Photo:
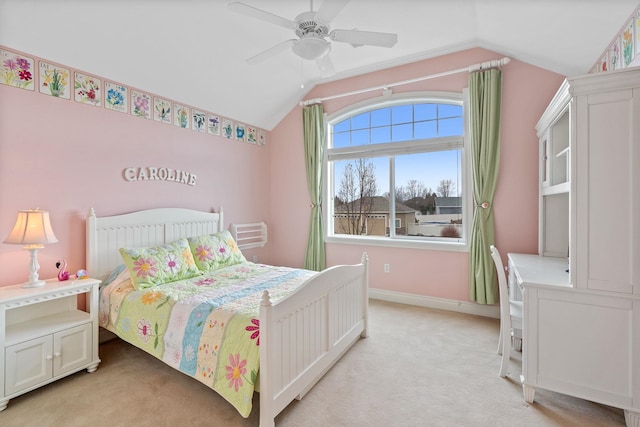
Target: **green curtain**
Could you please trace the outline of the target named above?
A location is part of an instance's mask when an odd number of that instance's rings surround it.
[[[311,201],[311,212],[309,232],[304,265],[305,269],[320,271],[325,268],[325,254],[321,204],[322,198],[322,166],[323,162],[324,126],[323,108],[321,104],[314,104],[303,108],[303,124],[304,140],[305,160],[308,189]]]
[[[500,129],[502,86],[502,74],[500,69],[491,69],[472,73],[469,75],[471,153],[473,188],[475,207],[471,234],[469,258],[470,262],[470,300],[483,304],[498,304],[498,291],[496,270],[488,247],[494,243],[494,225],[493,202],[498,175],[500,148]]]

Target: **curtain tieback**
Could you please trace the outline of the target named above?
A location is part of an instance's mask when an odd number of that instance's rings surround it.
[[[476,207],[480,207],[484,209],[488,209],[490,206],[490,204],[488,202],[484,202],[478,205],[476,205]]]
[[[322,206],[321,203],[315,204],[316,203],[311,203],[310,206],[310,208],[320,208]]]

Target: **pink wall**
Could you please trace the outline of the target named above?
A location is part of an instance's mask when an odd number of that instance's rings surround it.
[[[537,253],[537,208],[538,150],[535,124],[565,77],[518,61],[513,60],[504,68],[500,176],[494,203],[496,226],[496,244],[504,255],[508,252]],[[364,250],[368,253],[370,261],[370,284],[371,288],[464,301],[468,301],[468,253],[337,244],[326,244],[328,265],[357,262]],[[271,133],[271,219],[271,252],[273,263],[302,267],[308,229],[309,199],[307,194],[303,158],[301,107],[296,107]],[[315,98],[372,87],[461,68],[475,63],[502,58],[498,54],[482,49],[472,49],[461,52],[321,85],[313,89],[306,99]],[[467,86],[468,72],[393,88],[394,93],[417,91],[445,91],[460,92]],[[323,102],[325,112],[332,113],[362,100],[380,96],[379,91]],[[391,264],[391,271],[384,274],[382,266],[386,263]]]
[[[55,232],[60,242],[48,246],[39,253],[40,277],[56,276],[55,262],[61,258],[67,259],[71,271],[84,267],[85,234],[84,219],[89,208],[94,207],[99,215],[111,215],[145,208],[178,206],[206,210],[224,208],[225,224],[265,220],[269,227],[269,243],[266,248],[249,251],[246,255],[258,254],[260,262],[302,267],[308,229],[309,209],[303,154],[301,107],[297,106],[267,137],[267,145],[262,147],[195,132],[116,112],[55,98],[30,91],[0,85],[0,236],[3,240],[13,224],[17,210],[38,207],[49,210]],[[495,206],[497,244],[504,254],[511,251],[537,252],[537,138],[533,127],[564,77],[514,60],[505,67],[503,77],[503,112],[501,164]],[[369,253],[372,288],[458,300],[468,300],[468,255],[463,253],[353,245],[327,244],[328,265],[357,262],[364,250]],[[307,98],[313,98],[385,84],[464,67],[471,64],[501,57],[495,53],[480,48],[317,86]],[[142,166],[171,167],[197,174],[197,184],[193,186],[161,181],[127,182],[122,177],[123,168]],[[4,267],[0,287],[26,280],[29,254],[16,245],[0,244],[0,262]],[[394,88],[394,93],[423,90],[460,92],[467,84],[467,73]],[[372,93],[325,102],[325,112],[332,113],[358,101],[380,95]],[[391,273],[382,273],[384,263],[391,263]]]
[[[39,207],[50,211],[52,225],[59,241],[39,251],[40,278],[48,278],[57,275],[55,264],[58,259],[66,259],[72,272],[85,267],[85,216],[91,206],[102,216],[155,207],[184,207],[205,210],[224,210],[225,225],[263,220],[270,224],[270,150],[268,133],[266,146],[259,146],[193,131],[121,113],[48,96],[32,91],[0,85],[0,239],[4,240],[13,225],[18,210]],[[122,173],[126,167],[164,166],[197,174],[196,186],[164,181],[126,182]],[[29,256],[19,245],[0,244],[1,286],[27,281]],[[267,248],[246,252],[247,257],[258,253],[260,262],[269,262]],[[92,70],[78,70],[90,74]]]

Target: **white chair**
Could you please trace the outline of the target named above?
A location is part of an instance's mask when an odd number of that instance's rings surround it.
[[[510,358],[512,343],[513,329],[522,329],[523,308],[522,301],[514,301],[509,299],[509,293],[505,271],[499,251],[492,244],[490,247],[491,255],[494,261],[496,267],[499,287],[500,311],[500,331],[498,347],[498,354],[502,354],[502,358],[499,375],[505,378]]]

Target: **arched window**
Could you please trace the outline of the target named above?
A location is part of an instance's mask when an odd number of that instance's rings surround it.
[[[352,106],[327,117],[327,130],[325,199],[326,241],[332,242],[364,243],[403,246],[434,247],[462,250],[466,247],[470,193],[467,188],[465,129],[464,99],[462,94],[424,94],[396,95]]]

